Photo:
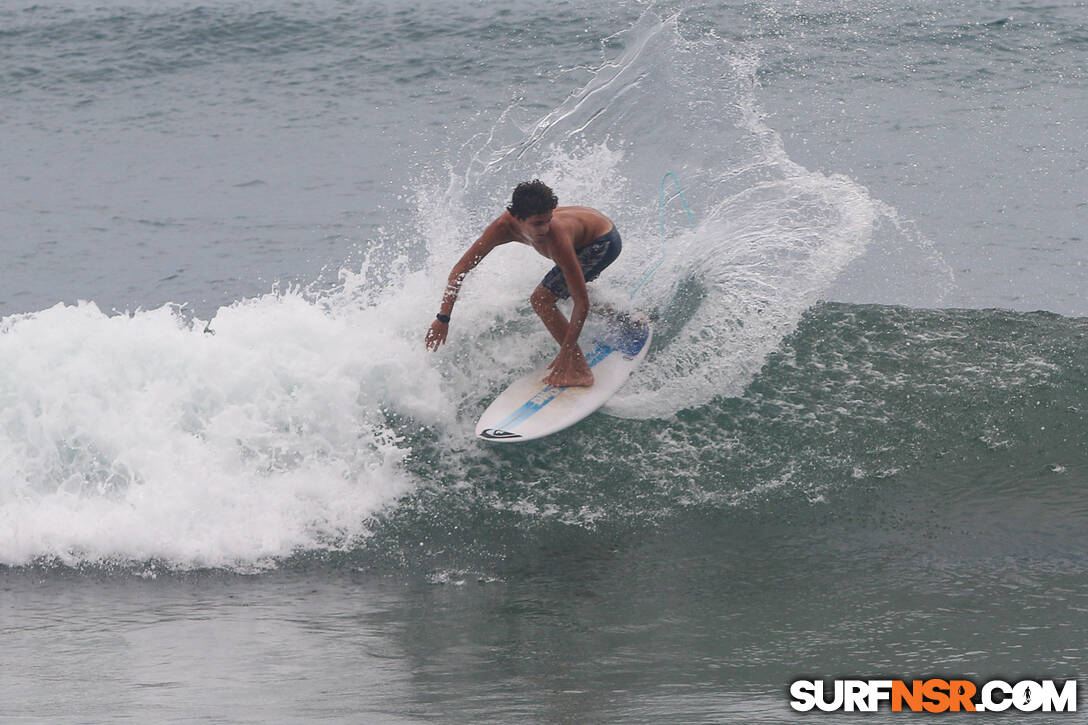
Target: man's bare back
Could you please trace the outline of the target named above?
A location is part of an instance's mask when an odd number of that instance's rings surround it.
[[[531,246],[541,255],[554,260],[553,246],[560,239],[569,239],[575,251],[579,251],[610,231],[613,227],[612,221],[602,213],[589,207],[579,206],[556,207],[550,215],[548,232],[540,238],[535,238],[524,232],[511,213],[507,211],[500,218],[504,224],[504,232],[509,235],[510,241],[517,241]],[[559,227],[559,235],[555,233],[555,227]]]

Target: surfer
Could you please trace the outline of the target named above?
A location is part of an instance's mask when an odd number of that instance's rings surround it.
[[[506,212],[494,220],[455,265],[450,273],[439,312],[424,338],[428,349],[435,350],[446,341],[451,313],[464,277],[497,246],[515,241],[529,245],[556,264],[531,294],[530,303],[560,347],[559,353],[548,367],[552,370],[543,381],[552,386],[592,386],[594,378],[588,363],[577,342],[590,308],[586,282],[594,280],[621,252],[621,238],[609,218],[595,209],[579,206],[557,207],[558,199],[551,189],[539,180],[517,184]],[[573,311],[569,322],[557,306],[557,299],[573,298]]]

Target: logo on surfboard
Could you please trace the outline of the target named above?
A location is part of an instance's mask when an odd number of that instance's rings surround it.
[[[495,428],[487,428],[480,433],[480,437],[488,439],[509,439],[523,437],[519,434]]]

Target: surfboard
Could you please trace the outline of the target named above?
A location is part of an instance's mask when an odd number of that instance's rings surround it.
[[[476,437],[487,441],[506,443],[535,440],[572,426],[600,408],[619,390],[647,353],[652,339],[652,327],[649,322],[626,315],[610,316],[600,332],[590,335],[588,344],[582,347],[594,375],[594,384],[589,387],[557,387],[543,384],[549,370],[545,365],[511,383],[486,409],[476,426]]]

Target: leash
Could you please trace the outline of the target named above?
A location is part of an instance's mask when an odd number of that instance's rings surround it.
[[[666,200],[665,196],[666,182],[671,177],[676,187],[676,192],[682,202],[692,229],[695,229],[694,216],[684,196],[681,186],[677,177],[673,172],[669,171],[663,176],[660,188],[659,211],[659,223],[661,242],[661,255],[659,259],[630,293],[629,300],[633,298],[649,280],[665,261],[667,252],[665,229]]]

